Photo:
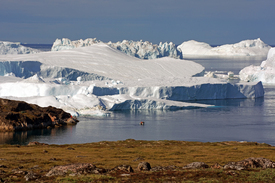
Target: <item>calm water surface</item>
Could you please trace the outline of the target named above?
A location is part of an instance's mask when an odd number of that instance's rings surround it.
[[[264,98],[254,99],[211,100],[201,101],[196,102],[215,105],[217,107],[174,111],[134,111],[114,112],[108,117],[79,117],[80,122],[75,126],[71,126],[53,129],[33,130],[33,131],[10,133],[0,133],[0,144],[27,144],[31,141],[37,141],[52,144],[61,144],[84,143],[103,141],[112,141],[129,139],[144,140],[174,140],[197,141],[207,142],[226,141],[251,141],[264,142],[275,146],[275,86],[267,85],[265,88],[266,93]],[[232,58],[213,58],[188,58],[203,65],[209,71],[232,71],[236,74],[244,67],[252,64],[259,65],[264,58],[252,58],[248,59]],[[139,121],[146,121],[144,126],[139,125]]]

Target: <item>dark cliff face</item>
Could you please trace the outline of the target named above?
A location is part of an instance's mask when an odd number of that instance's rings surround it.
[[[9,131],[24,130],[28,130],[38,128],[43,128],[59,126],[70,124],[77,124],[78,120],[62,110],[51,106],[47,107],[40,107],[34,104],[29,104],[25,102],[5,99],[0,99],[0,131]]]

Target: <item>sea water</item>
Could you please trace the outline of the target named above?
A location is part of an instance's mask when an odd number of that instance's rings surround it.
[[[0,133],[0,144],[27,144],[32,141],[51,144],[67,144],[84,143],[104,141],[113,141],[129,139],[144,140],[171,140],[194,141],[210,142],[225,141],[250,141],[275,145],[275,85],[265,85],[265,97],[256,99],[240,99],[195,101],[199,103],[210,104],[217,106],[210,108],[203,108],[173,111],[152,110],[146,111],[125,111],[113,112],[109,117],[79,117],[80,122],[75,126],[69,126],[51,129],[43,129],[20,132],[12,132]],[[236,74],[244,67],[252,64],[256,65],[260,65],[261,61],[267,58],[251,57],[209,57],[205,58],[187,58],[201,64],[205,67],[207,71],[221,71],[225,72],[232,71]],[[140,125],[141,120],[145,122],[145,125]]]

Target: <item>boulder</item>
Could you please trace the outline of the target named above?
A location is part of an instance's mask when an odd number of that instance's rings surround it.
[[[140,171],[149,171],[151,168],[150,164],[147,162],[140,162],[138,165],[137,170]]]
[[[120,165],[118,166],[117,166],[110,170],[112,171],[110,172],[115,171],[122,171],[131,173],[134,172],[134,171],[130,165]]]
[[[57,166],[51,169],[46,175],[47,177],[56,176],[61,176],[65,175],[70,172],[70,173],[79,174],[95,173],[99,172],[96,167],[95,165],[88,163],[76,163],[78,164],[74,164],[59,166]]]
[[[183,169],[195,169],[204,168],[208,168],[209,166],[203,162],[194,162],[192,163],[191,163],[183,167]]]
[[[158,166],[154,167],[149,171],[155,171],[153,172],[159,171],[174,170],[178,168],[178,167],[174,165],[169,165],[171,166],[162,167],[164,166]]]
[[[31,171],[27,173],[24,177],[27,182],[33,180],[37,179],[37,176]]]
[[[244,165],[237,162],[229,162],[228,164],[224,165],[223,169],[239,170],[243,170],[247,168],[244,166],[242,166]]]
[[[262,169],[271,168],[275,168],[275,162],[272,161],[268,159],[260,157],[261,158],[257,158],[252,157],[245,159],[241,161],[235,162],[230,162],[222,167],[225,169],[240,170],[244,170],[250,168],[264,168]]]

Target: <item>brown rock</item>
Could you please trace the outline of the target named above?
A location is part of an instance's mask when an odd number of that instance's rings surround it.
[[[111,173],[113,171],[119,171],[130,172],[134,172],[131,166],[129,165],[120,165],[118,166],[114,167],[116,168],[111,169]]]
[[[74,117],[73,117],[68,113],[65,112],[61,109],[55,108],[51,106],[47,107],[40,107],[37,105],[31,104],[21,101],[9,100],[0,98],[0,131],[17,131],[34,129],[39,128],[45,128],[49,127],[60,126],[70,124],[75,124],[79,121]]]
[[[151,171],[155,171],[153,172],[158,171],[162,171],[171,170],[175,170],[177,167],[178,169],[178,167],[174,165],[169,165],[171,166],[162,167],[164,166],[158,166],[154,167],[151,169],[149,170]]]
[[[195,169],[204,168],[208,168],[209,166],[203,162],[194,162],[192,163],[191,163],[183,167],[183,169]]]
[[[35,174],[31,171],[29,172],[28,173],[28,174],[23,177],[26,179],[26,181],[35,180],[37,178]]]
[[[272,161],[268,159],[264,158],[256,158],[252,157],[241,161],[235,162],[230,162],[223,167],[225,169],[242,170],[250,168],[275,168],[275,162]]]
[[[75,174],[92,173],[96,170],[96,166],[89,163],[77,163],[79,164],[74,164],[59,166],[57,166],[51,169],[51,170],[45,175],[49,177],[54,176],[62,176],[68,173],[69,172],[75,173]]]
[[[140,171],[149,171],[151,168],[150,164],[147,162],[140,162],[138,165],[137,170]]]

